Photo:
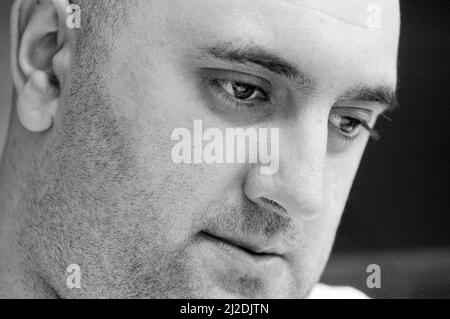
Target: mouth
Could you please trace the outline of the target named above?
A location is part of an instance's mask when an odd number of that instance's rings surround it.
[[[200,237],[214,244],[219,248],[232,256],[239,254],[245,255],[250,260],[257,263],[260,262],[267,262],[276,259],[282,259],[284,255],[274,252],[265,250],[262,248],[252,244],[239,241],[232,239],[219,237],[210,233],[206,232],[201,232]]]
[[[236,239],[239,235],[233,236],[232,240],[228,234],[219,235],[207,232],[200,232],[197,237],[198,241],[198,252],[204,266],[204,278],[210,278],[216,284],[219,290],[222,289],[233,295],[236,294],[245,298],[257,298],[257,296],[268,296],[277,291],[283,288],[290,276],[290,266],[287,258],[271,250],[267,250],[263,243],[250,236]]]

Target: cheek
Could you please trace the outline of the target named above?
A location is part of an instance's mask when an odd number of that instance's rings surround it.
[[[324,196],[322,209],[322,214],[314,221],[310,225],[311,231],[315,234],[309,234],[314,238],[322,238],[325,245],[332,244],[333,240],[349,195],[358,166],[361,158],[362,150],[355,147],[354,149],[344,156],[337,158],[329,158],[325,167],[324,184]]]
[[[324,192],[327,199],[325,203],[329,206],[327,209],[332,216],[340,216],[341,215],[346,203],[350,192],[368,140],[368,138],[361,138],[344,153],[335,155],[330,155],[327,160],[325,179],[325,187]]]
[[[154,96],[151,104],[141,108],[141,112],[130,113],[128,120],[135,166],[135,190],[150,194],[153,210],[145,214],[152,214],[152,219],[147,226],[149,235],[163,241],[169,250],[189,241],[190,237],[197,232],[206,206],[222,195],[225,188],[236,179],[229,177],[237,175],[231,172],[234,168],[224,165],[186,164],[175,164],[172,159],[172,150],[178,142],[171,139],[173,130],[184,127],[193,132],[193,119],[202,117],[199,115],[180,115],[181,111],[177,111],[180,105],[185,109],[196,110],[197,106],[194,102],[179,101],[175,98],[168,101],[159,96]],[[169,107],[174,112],[166,112]],[[137,106],[129,105],[129,109]],[[240,185],[235,185],[236,190]]]
[[[136,174],[141,189],[152,193],[153,203],[161,221],[161,228],[168,228],[167,236],[172,236],[181,242],[195,226],[201,206],[207,206],[209,202],[214,200],[223,193],[223,188],[227,187],[226,180],[235,175],[229,173],[233,168],[226,165],[174,164],[172,158],[172,149],[178,142],[172,140],[172,133],[177,129],[188,129],[192,135],[194,120],[203,119],[205,127],[220,127],[219,123],[212,123],[207,120],[212,119],[204,102],[199,96],[192,78],[185,74],[178,65],[166,62],[177,59],[167,59],[159,61],[153,61],[136,65],[134,61],[114,74],[121,74],[113,80],[116,88],[115,98],[121,106],[121,112],[130,137],[130,142],[136,167]],[[160,59],[168,54],[155,54],[155,60]],[[140,89],[134,88],[129,83],[137,83]],[[183,230],[184,234],[180,234],[179,230]],[[168,220],[171,225],[166,225]]]
[[[332,219],[340,218],[348,197],[353,181],[354,177],[354,173],[352,170],[350,171],[342,167],[339,171],[332,171],[327,174],[327,180],[325,183],[325,198],[327,199],[324,203],[325,207],[326,207],[325,211],[328,216],[334,218]]]

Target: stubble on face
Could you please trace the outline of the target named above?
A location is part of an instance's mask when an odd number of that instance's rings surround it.
[[[27,246],[36,269],[61,297],[74,296],[65,286],[65,269],[71,263],[80,264],[84,275],[83,288],[77,295],[84,297],[144,297],[153,298],[178,297],[182,298],[203,297],[304,297],[318,280],[331,248],[340,213],[334,211],[306,227],[290,217],[263,210],[238,192],[227,194],[217,185],[224,173],[211,167],[186,169],[168,163],[170,123],[163,121],[169,117],[161,114],[170,110],[165,106],[174,106],[170,113],[181,111],[183,107],[198,107],[199,102],[174,94],[175,105],[170,105],[171,97],[158,95],[158,90],[165,92],[166,88],[153,87],[147,90],[139,81],[120,88],[118,79],[130,65],[133,72],[145,77],[134,63],[114,65],[114,52],[108,44],[99,41],[94,52],[82,51],[75,64],[65,96],[64,105],[44,149],[28,172],[28,182],[24,193],[23,210],[28,212],[21,236],[22,245]],[[257,235],[263,238],[277,238],[293,252],[289,258],[289,270],[278,286],[251,274],[229,275],[229,269],[218,269],[212,273],[209,265],[216,265],[197,247],[198,233],[205,230]],[[126,101],[117,92],[133,93],[134,98]],[[209,189],[215,190],[215,198],[207,198],[203,193]],[[155,78],[145,84],[159,83],[158,74],[163,80],[163,75],[155,71]],[[157,96],[147,105],[139,105],[149,96]],[[151,111],[130,115],[135,109],[144,108]],[[171,86],[175,89],[185,87],[175,81]],[[106,57],[100,63],[98,56]],[[97,61],[93,66],[87,61]]]

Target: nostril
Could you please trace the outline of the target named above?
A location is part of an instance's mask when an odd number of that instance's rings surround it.
[[[287,213],[286,209],[282,206],[276,202],[272,200],[268,199],[264,197],[260,197],[259,199],[266,205],[270,206],[276,210],[277,211],[283,213]]]

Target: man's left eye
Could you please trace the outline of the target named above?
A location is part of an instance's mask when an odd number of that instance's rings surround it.
[[[267,97],[265,93],[261,89],[256,86],[248,84],[241,82],[225,80],[226,81],[220,80],[219,83],[225,91],[233,97],[239,100],[244,101],[250,101],[262,99],[266,99]]]
[[[363,121],[359,119],[347,116],[340,115],[336,113],[331,113],[329,120],[330,124],[334,127],[346,137],[351,139],[357,137],[360,132],[360,130],[363,125]]]

